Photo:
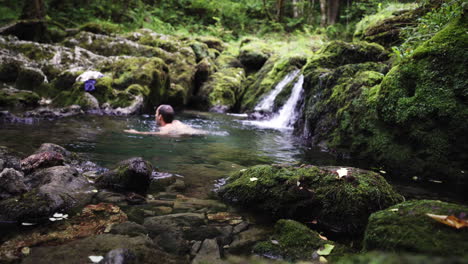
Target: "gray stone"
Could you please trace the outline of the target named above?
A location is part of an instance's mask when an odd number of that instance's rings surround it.
[[[5,168],[0,174],[0,199],[8,198],[17,195],[27,192],[28,188],[24,183],[24,177],[23,173],[14,169],[10,168]]]
[[[148,232],[145,227],[141,225],[134,222],[124,222],[124,223],[113,225],[110,231],[111,234],[116,234],[132,236],[145,235],[148,233]]]
[[[234,227],[233,232],[235,234],[237,234],[243,231],[247,230],[248,226],[249,228],[249,223],[246,221],[243,222],[239,224]]]
[[[219,245],[217,244],[216,239],[208,239],[204,240],[200,249],[198,253],[192,261],[191,263],[193,264],[214,263],[212,264],[218,263],[222,263]]]

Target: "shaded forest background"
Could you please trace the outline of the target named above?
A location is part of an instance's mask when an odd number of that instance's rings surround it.
[[[190,35],[213,35],[228,40],[235,39],[247,34],[254,34],[258,36],[274,33],[286,33],[299,32],[325,34],[334,38],[350,38],[357,22],[367,15],[373,14],[394,1],[360,0],[128,0],[118,0],[114,1],[100,0],[26,0],[14,1],[4,0],[0,2],[1,25],[19,19],[35,19],[53,21],[57,25],[65,28],[76,27],[89,22],[97,22],[105,25],[115,31],[128,31],[143,27],[148,28],[160,33]],[[397,1],[408,4],[415,1]]]

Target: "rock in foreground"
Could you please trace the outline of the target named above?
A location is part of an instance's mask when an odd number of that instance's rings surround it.
[[[340,168],[309,166],[297,167],[289,166],[261,165],[237,172],[227,179],[227,183],[219,192],[220,196],[225,200],[231,203],[266,212],[277,218],[290,218],[309,221],[316,220],[320,226],[334,232],[355,234],[364,231],[368,216],[372,213],[402,201],[403,197],[394,191],[392,187],[387,183],[383,177],[376,173],[354,168],[347,168],[348,172],[346,176],[340,178],[336,171]]]
[[[459,218],[466,218],[466,213],[468,213],[468,207],[434,200],[412,200],[396,205],[388,209],[377,212],[371,215],[368,226],[365,233],[364,246],[365,250],[382,250],[399,252],[403,251],[433,255],[448,256],[468,256],[466,249],[468,248],[468,228],[458,229],[445,225],[434,220],[427,216],[426,213],[441,215],[453,215]]]

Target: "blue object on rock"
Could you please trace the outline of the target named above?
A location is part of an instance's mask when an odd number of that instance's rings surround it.
[[[94,79],[90,79],[84,82],[84,88],[86,92],[90,92],[95,90],[96,88],[95,89],[96,80]]]

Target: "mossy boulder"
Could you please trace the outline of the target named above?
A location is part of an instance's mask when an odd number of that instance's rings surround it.
[[[403,253],[400,252],[396,253],[373,251],[372,252],[362,253],[358,254],[346,255],[333,262],[337,264],[367,264],[371,263],[376,264],[423,264],[427,263],[438,264],[464,264],[468,263],[468,260],[462,258],[449,256],[450,257],[437,257],[426,255]]]
[[[206,44],[209,48],[217,50],[219,52],[223,52],[225,48],[225,45],[223,41],[215,37],[211,36],[200,36],[195,39],[198,41]]]
[[[208,81],[201,87],[200,94],[201,100],[207,103],[203,103],[200,105],[205,105],[206,110],[212,110],[218,112],[234,111],[238,106],[244,88],[243,84],[245,77],[245,71],[241,68],[225,68],[211,75]]]
[[[253,41],[251,42],[246,42],[242,43],[239,52],[238,58],[245,68],[247,72],[255,72],[259,70],[273,53],[273,52],[266,42],[258,41]]]
[[[450,257],[459,256],[468,256],[467,250],[468,244],[466,237],[468,237],[468,229],[464,228],[460,229],[456,229],[440,223],[429,217],[425,214],[448,215],[453,215],[462,219],[466,218],[466,214],[468,210],[467,206],[432,200],[411,200],[391,207],[375,213],[370,216],[364,239],[364,250],[378,250],[416,253]]]
[[[466,136],[468,132],[468,107],[467,103],[468,95],[468,81],[466,77],[466,60],[468,52],[465,48],[468,44],[468,37],[464,32],[468,25],[467,15],[455,20],[429,40],[416,49],[412,56],[395,67],[384,77],[377,96],[377,111],[380,118],[394,135],[399,138],[398,144],[407,147],[410,158],[406,154],[386,157],[394,165],[398,164],[405,169],[417,175],[434,174],[454,180],[459,179],[465,179],[466,161],[468,157],[468,142]]]
[[[332,241],[322,239],[319,233],[296,221],[282,219],[275,224],[274,233],[269,241],[260,242],[255,245],[252,251],[257,254],[294,261],[302,260],[307,261],[318,260],[319,256],[316,252],[323,248],[326,244],[331,245],[334,247],[329,255],[332,258],[343,254],[346,250],[343,246],[339,245]]]
[[[332,41],[321,49],[308,60],[304,70],[306,73],[309,69],[322,68],[333,68],[348,64],[355,64],[367,62],[376,62],[388,60],[388,52],[381,46],[375,43],[362,42],[356,42]]]
[[[118,25],[110,23],[100,22],[89,22],[80,26],[79,30],[93,33],[97,34],[110,35],[116,33],[120,30]]]
[[[236,172],[228,178],[226,185],[220,189],[219,194],[222,199],[233,204],[265,212],[276,218],[287,218],[310,221],[315,219],[322,227],[331,231],[342,233],[359,234],[364,230],[368,216],[372,213],[402,201],[402,196],[395,192],[382,176],[376,173],[359,169],[348,168],[348,177],[338,178],[337,168],[329,167],[306,166],[296,167],[292,166],[260,165]]]
[[[0,107],[20,107],[37,106],[40,99],[40,97],[35,93],[31,91],[12,89],[5,88],[0,90]]]

